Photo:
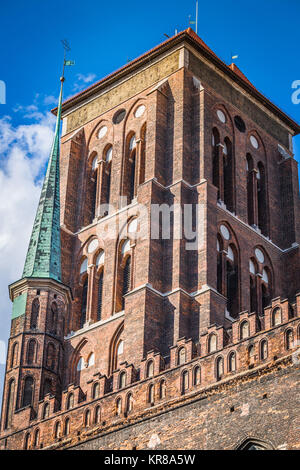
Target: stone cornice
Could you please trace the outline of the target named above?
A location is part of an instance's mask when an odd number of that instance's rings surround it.
[[[70,304],[73,299],[72,291],[71,288],[62,283],[52,279],[42,278],[23,278],[9,285],[9,295],[11,300],[14,301],[15,298],[26,290],[30,288],[39,289],[51,289],[59,293],[63,292],[67,297]]]

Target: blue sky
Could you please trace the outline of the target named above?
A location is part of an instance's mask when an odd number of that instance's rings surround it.
[[[58,92],[57,78],[61,68],[61,45],[59,40],[66,37],[72,45],[71,55],[76,61],[76,67],[69,71],[66,86],[66,95],[74,94],[74,82],[79,83],[78,74],[86,76],[93,74],[99,79],[164,40],[164,34],[173,35],[175,28],[182,30],[188,26],[188,14],[194,15],[194,0],[179,1],[163,0],[152,0],[148,2],[115,0],[115,2],[67,0],[16,0],[12,2],[2,2],[0,39],[1,61],[0,78],[7,83],[7,106],[0,107],[0,112],[11,114],[16,105],[31,105],[39,93],[41,103],[44,96],[56,96]],[[300,77],[300,66],[298,57],[300,1],[296,0],[253,0],[246,2],[216,0],[212,2],[199,0],[199,34],[220,57],[229,62],[231,51],[239,54],[238,65],[259,89],[295,118],[300,120],[300,105],[296,106],[291,103],[291,83]],[[18,113],[13,115],[17,122],[22,122],[22,116]]]
[[[62,60],[62,47],[59,39],[67,38],[73,47],[69,58],[76,60],[76,66],[68,69],[64,96],[69,96],[118,68],[165,40],[164,33],[173,36],[175,29],[182,30],[188,27],[189,15],[195,16],[195,0],[175,1],[167,0],[106,2],[91,0],[16,0],[12,2],[1,2],[0,55],[0,80],[5,81],[7,89],[7,104],[0,104],[0,215],[2,223],[0,233],[0,341],[8,337],[11,307],[7,293],[7,285],[19,278],[23,266],[29,237],[39,195],[42,176],[52,135],[53,119],[48,112],[56,104]],[[227,0],[204,1],[199,0],[199,36],[228,64],[232,53],[240,55],[236,63],[257,88],[293,118],[300,123],[300,106],[292,103],[292,83],[300,78],[299,46],[300,42],[299,22],[300,12],[300,0],[253,0],[246,2]],[[296,159],[300,161],[300,137],[295,140]],[[0,387],[4,368],[0,363]]]

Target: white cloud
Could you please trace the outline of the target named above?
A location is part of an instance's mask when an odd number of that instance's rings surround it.
[[[78,80],[83,82],[87,84],[88,83],[92,82],[96,77],[96,75],[92,73],[90,73],[86,75],[82,74],[77,74],[77,78]]]
[[[41,189],[44,171],[53,138],[54,116],[38,113],[38,121],[27,125],[21,125],[14,127],[10,118],[6,117],[0,119],[0,218],[1,222],[0,231],[0,340],[7,342],[8,337],[12,306],[8,296],[8,284],[18,280],[21,276]]]
[[[45,96],[43,102],[46,105],[56,105],[58,100],[58,98],[52,95],[47,95],[49,96]]]
[[[77,79],[77,80],[74,85],[73,90],[75,91],[79,91],[83,89],[90,83],[95,80],[96,76],[96,74],[90,73],[85,75],[80,73],[76,75]]]

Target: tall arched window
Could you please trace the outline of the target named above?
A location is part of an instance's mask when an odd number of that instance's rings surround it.
[[[253,344],[249,346],[248,351],[248,359],[251,365],[254,362],[255,358],[255,349]]]
[[[248,153],[246,158],[247,162],[247,202],[248,220],[248,224],[252,226],[255,224],[256,216],[255,218],[256,210],[256,172],[254,169],[254,165],[252,156]]]
[[[141,133],[141,140],[140,144],[141,146],[140,150],[140,154],[139,183],[140,184],[144,183],[145,179],[145,174],[146,154],[146,123],[145,123],[142,128]]]
[[[223,296],[227,298],[227,310],[231,316],[231,317],[236,318],[239,312],[239,262],[238,251],[236,247],[236,242],[233,234],[226,225],[222,224],[220,227],[220,232],[217,239],[217,289]]]
[[[69,435],[70,431],[70,419],[68,418],[66,418],[64,425],[64,434],[65,436]]]
[[[226,273],[227,295],[227,308],[229,312],[232,317],[236,317],[238,313],[238,287],[239,289],[238,282],[238,270],[237,253],[235,248],[232,244],[228,248],[226,267]]]
[[[293,332],[290,328],[289,330],[287,330],[285,334],[286,338],[286,349],[289,350],[293,349],[294,345],[294,337]]]
[[[221,380],[222,376],[223,378],[224,370],[224,362],[223,357],[218,357],[216,361],[216,376],[217,380]]]
[[[188,371],[184,371],[182,374],[182,394],[184,394],[189,388],[189,375]]]
[[[231,372],[235,372],[236,370],[236,356],[235,352],[231,352],[228,357],[228,370]]]
[[[256,312],[260,314],[263,314],[265,308],[269,306],[272,298],[273,292],[272,286],[273,282],[273,277],[271,273],[271,269],[269,267],[270,263],[271,262],[267,263],[267,255],[259,248],[255,248],[255,257],[251,258],[249,262],[250,280],[250,306],[251,312]]]
[[[134,249],[131,245],[131,240],[128,238],[121,241],[118,247],[117,274],[116,278],[115,293],[115,311],[117,312],[121,311],[125,309],[125,296],[132,288],[132,262],[134,253]]]
[[[102,308],[103,290],[103,280],[104,276],[103,273],[103,269],[102,269],[99,275],[98,284],[98,289],[97,308],[97,321],[100,321],[102,316]]]
[[[82,288],[82,292],[81,309],[80,324],[80,328],[84,328],[83,327],[86,322],[87,306],[88,282],[88,277],[86,277]]]
[[[224,142],[223,159],[224,186],[224,202],[227,208],[230,212],[234,212],[234,165],[232,144],[230,140],[226,137]]]
[[[148,391],[148,401],[150,404],[154,404],[154,385],[152,384],[150,384]]]
[[[29,341],[27,349],[27,363],[28,365],[32,365],[35,361],[36,353],[36,341],[33,339]]]
[[[57,328],[58,314],[58,310],[57,303],[55,302],[53,302],[51,306],[50,317],[50,332],[55,335],[57,334]]]
[[[27,433],[25,437],[24,446],[24,450],[28,450],[30,449],[31,441],[31,437],[30,433]]]
[[[154,364],[152,360],[150,360],[149,362],[148,360],[146,371],[146,376],[147,378],[152,377],[153,377],[154,373]]]
[[[47,367],[52,370],[54,370],[55,366],[55,348],[53,344],[51,343],[49,343],[47,348],[46,361]]]
[[[56,422],[54,430],[54,435],[55,439],[57,439],[61,437],[61,422],[59,421],[57,422]]]
[[[215,334],[211,334],[209,337],[208,342],[208,353],[211,353],[216,351],[217,349],[217,336]]]
[[[122,399],[119,397],[116,401],[116,414],[117,416],[121,416],[122,410]]]
[[[104,165],[102,179],[102,187],[101,204],[105,204],[108,205],[110,201],[111,185],[111,174],[112,158],[112,154],[113,150],[111,144],[110,146],[106,148],[104,156]],[[102,215],[106,215],[110,211],[106,210]]]
[[[47,378],[44,380],[43,391],[43,397],[45,397],[47,395],[52,393],[52,383],[51,379]]]
[[[129,204],[131,203],[135,196],[135,191],[136,191],[135,186],[135,182],[136,162],[136,152],[135,147],[131,152],[129,159],[130,163],[130,179],[129,198]]]
[[[281,324],[282,322],[282,318],[281,309],[279,308],[275,308],[272,313],[272,326],[277,326]]]
[[[127,198],[127,204],[131,203],[136,194],[136,139],[134,134],[130,134],[126,140],[126,148],[124,164],[123,171],[123,186],[122,195]]]
[[[127,396],[126,401],[126,413],[129,414],[133,409],[133,397],[131,393],[130,392]]]
[[[94,424],[98,424],[100,422],[101,414],[101,410],[100,406],[98,406],[95,408],[94,415]]]
[[[25,407],[29,405],[32,405],[34,390],[34,381],[33,377],[29,376],[28,375],[25,379],[24,384],[23,395],[22,406]]]
[[[34,446],[36,449],[39,445],[40,437],[40,432],[38,428],[35,432],[34,437]]]
[[[161,380],[159,388],[159,393],[160,399],[164,399],[166,396],[166,384],[165,380]]]
[[[263,235],[268,236],[268,222],[267,203],[266,182],[265,167],[261,161],[258,165],[258,170],[257,177],[258,181],[257,185],[258,211],[258,225]]]
[[[95,355],[93,351],[88,357],[87,363],[86,367],[88,368],[94,366],[95,364]]]
[[[185,363],[186,361],[186,351],[184,347],[181,347],[178,352],[178,365],[181,365]]]
[[[99,398],[100,394],[100,386],[99,382],[98,382],[93,385],[93,391],[92,395],[93,399],[95,399]]]
[[[70,393],[67,399],[67,410],[69,410],[73,408],[74,406],[74,397],[73,393]]]
[[[255,259],[251,259],[249,262],[250,280],[250,313],[257,312],[258,303],[257,294],[257,276],[258,270],[257,263]]]
[[[92,161],[91,177],[90,181],[91,199],[91,214],[90,221],[88,222],[92,223],[94,219],[97,215],[96,213],[97,197],[97,189],[98,169],[98,162],[97,164],[98,159],[97,154]]]
[[[220,144],[220,136],[218,131],[215,127],[212,132],[212,157],[213,179],[213,183],[218,189],[218,199],[220,199]]]
[[[217,242],[217,289],[219,293],[222,293],[224,289],[223,288],[223,261],[222,263],[223,257],[223,242],[221,237],[218,233]]]
[[[249,322],[244,320],[240,326],[240,337],[241,339],[245,339],[249,337],[250,335],[250,331]]]
[[[110,351],[110,364],[109,371],[110,374],[119,369],[120,368],[120,364],[125,361],[124,350],[124,346],[123,335],[124,327],[123,322],[117,329],[112,339]]]
[[[201,371],[200,366],[196,366],[194,369],[193,374],[193,385],[195,386],[200,385],[201,381]]]
[[[270,283],[271,279],[270,272],[269,270],[266,266],[263,270],[263,273],[261,281],[262,297],[262,311],[267,307],[269,306],[271,299]]]
[[[119,376],[119,389],[121,389],[125,387],[126,385],[126,372],[124,371],[122,371]]]
[[[89,427],[90,425],[90,410],[87,410],[85,414],[85,416],[84,423],[85,427]]]
[[[43,420],[44,419],[48,418],[50,413],[50,407],[49,403],[46,403],[44,406],[42,416]]]
[[[36,329],[38,326],[38,319],[39,315],[40,303],[38,298],[33,299],[31,314],[31,319],[30,328],[32,329]]]
[[[8,385],[7,401],[6,406],[5,428],[6,429],[10,428],[12,423],[13,411],[14,411],[15,391],[15,380],[11,379]]]
[[[18,344],[19,343],[15,342],[12,348],[10,366],[12,368],[16,366],[18,362]]]
[[[123,356],[124,352],[124,341],[122,340],[120,340],[117,346],[116,355],[116,368],[121,362],[121,357]]]
[[[268,345],[267,340],[262,340],[260,344],[260,356],[261,360],[266,360],[268,357]]]
[[[128,256],[125,262],[125,264],[123,270],[123,277],[122,296],[122,310],[124,310],[125,306],[125,298],[124,296],[130,291],[131,281],[131,256]]]

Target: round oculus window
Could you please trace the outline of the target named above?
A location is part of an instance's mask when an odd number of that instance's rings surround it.
[[[94,239],[89,243],[88,248],[88,253],[90,254],[92,253],[98,248],[99,244],[98,240],[96,239]]]
[[[220,230],[220,231],[222,235],[225,240],[229,240],[230,239],[230,235],[229,231],[225,225],[221,225]]]
[[[219,110],[217,110],[217,114],[218,118],[220,121],[221,122],[224,124],[226,121],[226,117],[223,111]]]
[[[107,133],[107,129],[108,130],[106,126],[103,126],[99,129],[98,134],[98,139],[102,139]]]
[[[259,148],[259,144],[257,139],[252,134],[250,137],[250,141],[252,146],[254,149],[258,149]]]
[[[259,262],[260,263],[264,263],[265,258],[263,253],[258,247],[255,251],[255,255],[257,259]]]
[[[124,109],[120,109],[122,110],[117,111],[114,116],[113,119],[113,123],[115,124],[119,124],[124,118],[126,114],[126,111]]]
[[[140,105],[136,110],[134,114],[136,118],[137,118],[141,117],[144,113],[146,108],[144,105]]]

